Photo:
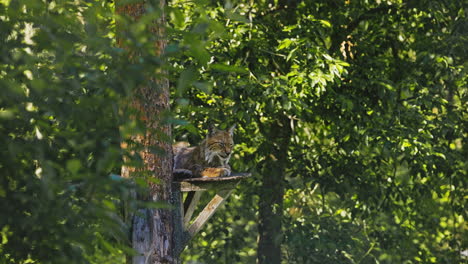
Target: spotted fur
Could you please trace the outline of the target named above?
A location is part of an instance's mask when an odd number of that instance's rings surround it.
[[[189,147],[180,143],[176,144],[173,148],[175,156],[174,159],[174,172],[177,178],[206,177],[218,177],[229,176],[231,172],[231,169],[228,163],[232,153],[234,143],[233,140],[233,134],[235,126],[225,131],[217,129],[214,127],[210,127],[207,137],[201,142],[199,146],[193,147]]]

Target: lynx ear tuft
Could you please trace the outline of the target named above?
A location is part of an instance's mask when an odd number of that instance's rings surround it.
[[[214,124],[210,124],[208,128],[208,136],[212,136],[216,133],[218,129],[216,128]]]
[[[233,126],[229,128],[228,132],[229,132],[231,136],[233,136],[236,125],[235,123]]]

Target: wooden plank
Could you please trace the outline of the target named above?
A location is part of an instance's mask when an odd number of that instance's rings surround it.
[[[178,256],[183,250],[187,244],[190,237],[189,236],[183,225],[183,219],[184,215],[182,203],[182,194],[180,191],[180,184],[174,183],[172,186],[172,203],[174,206],[173,220],[175,221],[174,226],[174,244],[175,255]]]
[[[218,191],[214,198],[209,202],[203,210],[197,217],[193,223],[189,226],[188,230],[187,230],[190,237],[192,237],[199,232],[204,225],[212,216],[215,212],[226,200],[231,194],[233,191],[233,189],[229,190],[222,190]]]
[[[199,191],[216,190],[220,190],[233,189],[237,185],[239,181],[231,181],[227,182],[180,182],[180,188],[182,192]]]
[[[223,177],[214,177],[190,178],[182,179],[178,181],[182,182],[223,182],[227,181],[238,180],[252,176],[251,175],[251,173],[234,173],[229,176]]]
[[[240,180],[250,177],[251,173],[235,173],[230,176],[226,177],[204,178],[194,178],[184,179],[178,182],[180,184],[182,192],[195,191],[218,190],[226,190],[234,188]]]
[[[197,192],[193,191],[195,192],[189,192],[184,202],[184,219],[183,224],[184,222],[184,227],[187,227],[195,210],[198,203],[200,199],[202,192],[198,191]]]

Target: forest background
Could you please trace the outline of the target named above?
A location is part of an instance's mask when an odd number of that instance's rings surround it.
[[[251,172],[254,176],[240,184],[229,200],[185,250],[182,257],[184,263],[460,263],[467,262],[466,190],[468,109],[467,96],[467,6],[461,1],[344,0],[320,1],[201,1],[170,1],[164,11],[147,1],[144,14],[137,22],[117,13],[113,1],[71,1],[1,0],[0,8],[0,263],[124,263],[124,255],[132,253],[128,238],[129,227],[122,219],[121,205],[125,203],[131,208],[160,207],[165,204],[135,200],[131,194],[134,190],[144,192],[151,177],[143,174],[131,181],[118,176],[125,156],[129,165],[138,166],[142,158],[120,148],[121,140],[141,132],[145,128],[123,109],[135,90],[149,78],[169,78],[173,110],[160,118],[174,127],[173,139],[198,143],[203,139],[210,122],[224,129],[237,123],[235,153],[231,161],[234,171]],[[164,32],[169,43],[161,56],[154,51],[154,43],[161,37],[147,31],[164,13],[167,21]],[[130,29],[122,33],[118,28],[124,24]],[[152,152],[164,155],[156,146]]]

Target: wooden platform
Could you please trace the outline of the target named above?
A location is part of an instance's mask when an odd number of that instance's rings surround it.
[[[176,211],[176,227],[175,231],[176,243],[176,251],[180,254],[192,237],[197,234],[216,211],[226,200],[232,193],[239,182],[243,179],[250,177],[251,173],[234,173],[227,177],[205,178],[190,178],[177,181],[173,183],[173,204],[177,206]],[[191,223],[192,217],[199,202],[203,191],[215,190],[215,195],[211,200]],[[183,200],[183,192],[187,192],[185,200]]]
[[[180,184],[181,192],[198,191],[203,191],[217,189],[215,190],[226,189],[231,189],[236,186],[239,181],[245,178],[250,176],[250,173],[236,173],[226,177],[206,178],[192,178],[184,179],[176,183]]]

